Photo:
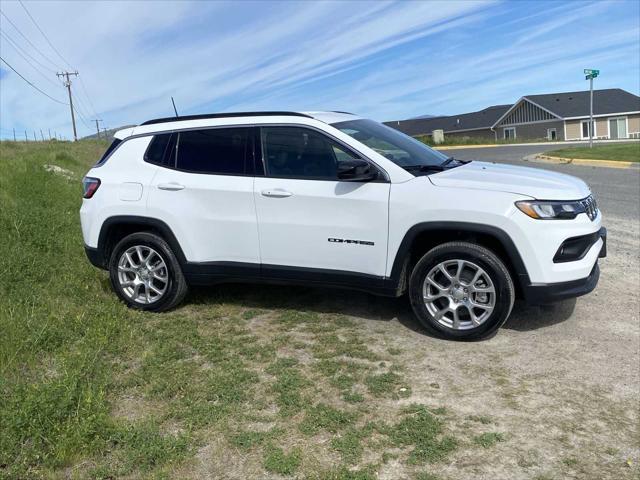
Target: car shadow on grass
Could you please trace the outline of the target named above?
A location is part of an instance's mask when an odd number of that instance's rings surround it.
[[[247,284],[222,284],[211,287],[194,287],[184,302],[193,305],[201,305],[227,303],[238,305],[251,309],[287,310],[292,309],[326,314],[347,315],[382,322],[397,321],[407,329],[426,336],[435,337],[423,328],[414,315],[406,295],[398,298],[381,297],[353,290],[290,286]],[[545,306],[529,306],[519,300],[515,305],[510,317],[503,328],[522,332],[540,329],[560,323],[571,317],[576,304],[576,298]]]

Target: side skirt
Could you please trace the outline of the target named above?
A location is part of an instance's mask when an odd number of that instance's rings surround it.
[[[273,265],[264,265],[236,262],[213,262],[199,263],[187,262],[183,267],[183,272],[189,284],[202,286],[226,283],[250,283],[309,286],[318,287],[353,289],[377,295],[395,297],[400,296],[401,292],[396,282],[390,278],[347,271]]]

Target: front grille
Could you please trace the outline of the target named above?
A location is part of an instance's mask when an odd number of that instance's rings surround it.
[[[585,212],[588,216],[590,220],[594,221],[597,216],[598,210],[597,203],[594,196],[590,194],[590,196],[586,198],[580,202]]]

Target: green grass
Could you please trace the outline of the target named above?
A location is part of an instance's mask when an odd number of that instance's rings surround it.
[[[640,143],[636,142],[635,143],[623,144],[618,143],[605,145],[601,144],[597,144],[590,148],[588,146],[572,147],[545,152],[546,155],[574,159],[584,159],[607,160],[636,162],[640,162]]]
[[[386,396],[399,397],[406,397],[410,396],[411,392],[408,386],[405,385],[402,377],[396,373],[391,372],[381,374],[371,375],[365,379],[365,383],[370,393],[378,397]]]
[[[537,143],[548,142],[547,138],[527,139],[515,138],[517,139],[498,139],[481,137],[475,138],[474,137],[450,136],[445,135],[445,142],[436,145],[432,140],[430,136],[423,135],[419,135],[414,138],[434,148],[443,147],[467,146],[480,145],[503,145],[529,143]]]
[[[265,471],[276,473],[282,475],[290,475],[294,473],[300,465],[301,459],[301,453],[300,449],[294,449],[288,454],[284,452],[284,450],[278,447],[270,447],[265,451],[264,462]]]
[[[388,435],[390,442],[396,446],[408,446],[412,448],[408,458],[409,463],[418,464],[427,462],[431,463],[442,460],[457,448],[458,443],[454,437],[444,434],[444,422],[423,405],[412,405],[402,411],[403,417],[397,424],[385,427],[382,432]]]
[[[305,416],[299,426],[300,431],[307,435],[313,435],[323,430],[334,433],[349,426],[354,424],[357,414],[353,412],[337,409],[331,406],[321,403],[306,409]]]
[[[503,433],[493,432],[487,432],[473,437],[473,442],[478,445],[484,448],[488,448],[492,447],[499,442],[505,441]]]
[[[127,309],[111,291],[107,273],[90,266],[84,254],[78,212],[81,202],[81,178],[107,147],[102,142],[0,142],[0,387],[0,478],[201,478],[200,463],[208,460],[198,453],[213,450],[213,458],[230,458],[229,464],[261,467],[252,476],[284,475],[333,480],[367,480],[376,478],[385,461],[394,458],[412,472],[413,464],[443,460],[455,453],[459,443],[477,449],[473,442],[459,442],[448,433],[447,423],[458,420],[438,409],[419,406],[403,409],[402,404],[412,394],[403,367],[411,353],[388,347],[382,337],[363,322],[316,307],[325,300],[323,290],[271,287],[221,286],[211,290],[193,289],[182,306],[165,314],[149,314]],[[46,171],[45,164],[68,169],[72,178]]]

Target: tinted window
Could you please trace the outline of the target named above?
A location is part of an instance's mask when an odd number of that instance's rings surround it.
[[[94,167],[98,167],[104,164],[109,156],[117,147],[122,141],[121,139],[114,139],[110,146],[107,149],[103,155],[100,159],[94,166]]]
[[[211,129],[181,132],[178,139],[177,169],[194,172],[214,174],[242,174],[246,173],[245,161],[251,158],[249,136],[250,128],[218,128]]]
[[[146,151],[144,158],[145,161],[153,164],[173,167],[171,160],[171,156],[169,152],[170,148],[171,140],[173,134],[169,133],[156,135],[152,139]]]
[[[401,167],[416,166],[425,166],[440,165],[449,158],[447,156],[429,147],[421,142],[385,125],[366,119],[360,119],[331,124],[335,127],[371,148]]]
[[[337,180],[337,160],[345,158],[357,158],[324,135],[309,129],[294,127],[264,127],[262,131],[262,145],[264,158],[266,162],[268,174],[275,177],[307,178],[333,180]]]

